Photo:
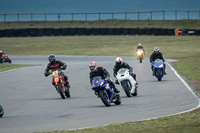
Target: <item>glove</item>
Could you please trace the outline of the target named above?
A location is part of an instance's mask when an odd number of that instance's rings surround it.
[[[109,77],[107,77],[106,76],[105,81],[108,81],[109,79]]]
[[[60,70],[65,70],[67,68],[65,67],[61,67]]]
[[[50,73],[49,72],[45,72],[44,74],[46,77],[49,76]]]

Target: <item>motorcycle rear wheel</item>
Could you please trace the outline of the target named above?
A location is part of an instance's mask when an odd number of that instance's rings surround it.
[[[4,111],[2,106],[0,104],[0,116],[1,118],[4,114]]]
[[[66,94],[67,98],[70,98],[71,97],[70,93],[69,88],[65,87],[65,96]]]
[[[114,103],[116,104],[114,105],[120,105],[121,103],[121,98],[119,94],[116,95],[117,99]]]
[[[101,92],[100,91],[99,95],[101,99],[105,106],[107,106],[107,107],[111,106],[111,102],[107,93]]]

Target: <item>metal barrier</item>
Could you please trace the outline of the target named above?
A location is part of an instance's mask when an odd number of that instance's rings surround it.
[[[200,11],[148,11],[146,12],[125,12],[105,13],[33,13],[13,14],[0,14],[0,22],[9,22],[16,21],[14,22],[29,21],[45,21],[43,22],[50,21],[83,21],[106,20],[110,19],[112,20],[116,19],[121,20],[161,20],[180,20],[185,19],[189,21],[190,20],[200,20]]]

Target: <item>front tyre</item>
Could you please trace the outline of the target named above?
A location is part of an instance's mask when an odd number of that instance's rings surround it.
[[[105,106],[109,107],[110,105],[111,107],[111,102],[107,93],[105,92],[100,92],[99,95],[101,99]]]
[[[161,70],[157,70],[157,73],[158,81],[161,81]]]
[[[122,83],[122,86],[127,96],[127,97],[131,97],[131,93],[127,84],[128,83]]]
[[[12,63],[11,59],[10,61],[9,59],[9,63]]]
[[[142,56],[140,56],[139,59],[140,59],[140,63],[142,63]]]
[[[4,111],[1,105],[0,106],[0,116],[1,118],[4,114]]]
[[[62,86],[60,85],[56,86],[58,87],[58,90],[60,95],[62,99],[66,99],[66,96],[63,90],[62,91]]]

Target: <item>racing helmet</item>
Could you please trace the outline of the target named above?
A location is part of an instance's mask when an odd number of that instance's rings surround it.
[[[138,46],[142,46],[141,42],[140,44],[139,42]]]
[[[154,48],[154,53],[157,54],[158,54],[159,50],[159,48],[157,47]]]
[[[92,72],[96,70],[97,68],[97,63],[94,61],[92,61],[89,63],[89,67]]]
[[[53,63],[56,59],[54,54],[50,54],[48,58],[50,63]]]
[[[121,57],[117,57],[115,60],[116,65],[121,65],[123,61]]]

